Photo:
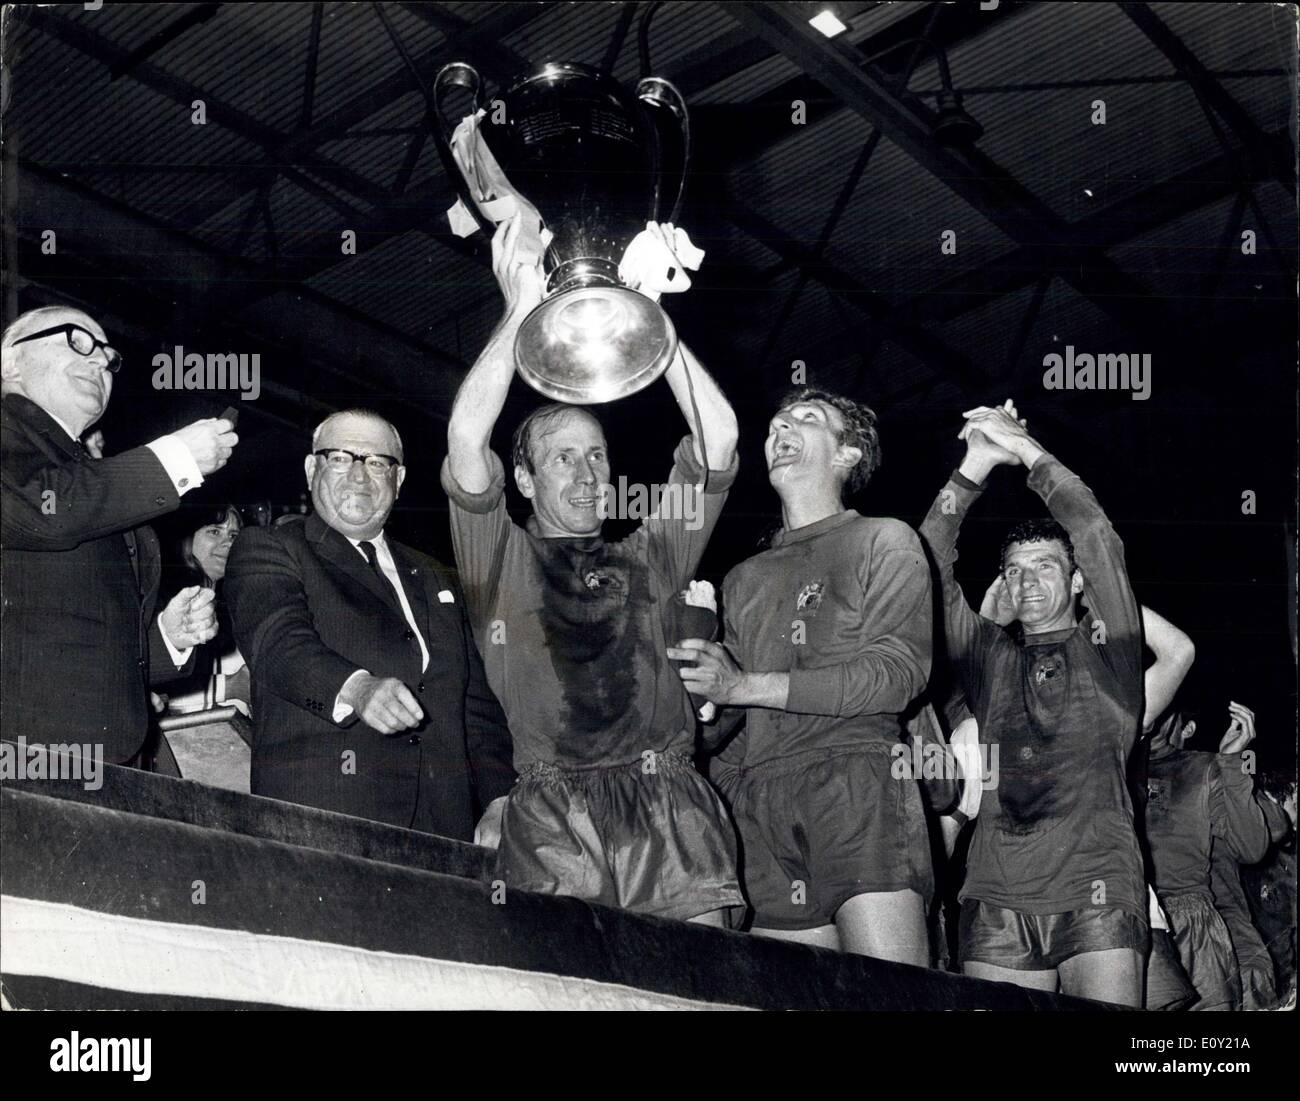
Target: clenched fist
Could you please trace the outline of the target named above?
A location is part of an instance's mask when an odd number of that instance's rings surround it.
[[[239,440],[231,422],[223,418],[203,418],[173,433],[187,447],[203,475],[211,474],[226,464]]]
[[[406,685],[396,678],[381,678],[366,673],[347,684],[342,702],[349,705],[366,724],[386,735],[396,734],[403,730],[416,728],[424,718],[424,712]]]
[[[205,643],[213,638],[218,630],[214,603],[215,591],[198,586],[189,586],[174,596],[159,617],[167,636],[175,647],[182,650]]]

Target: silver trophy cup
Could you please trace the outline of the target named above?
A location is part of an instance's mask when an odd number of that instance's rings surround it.
[[[494,98],[491,117],[506,116],[498,125],[485,116],[479,131],[512,186],[535,206],[553,236],[545,256],[546,298],[523,322],[516,341],[516,369],[529,384],[552,399],[577,404],[607,402],[642,390],[666,370],[678,350],[674,326],[656,302],[621,283],[618,269],[626,248],[648,221],[672,221],[680,203],[689,157],[689,122],[684,99],[668,81],[651,76],[639,82],[635,96],[606,74],[582,64],[551,63],[516,81]],[[435,78],[433,96],[442,133],[436,134],[464,205],[490,234],[492,230],[478,203],[493,196],[473,196],[450,154],[446,98],[455,86],[469,91],[476,109],[482,106],[483,85],[478,72],[466,63],[446,65]]]

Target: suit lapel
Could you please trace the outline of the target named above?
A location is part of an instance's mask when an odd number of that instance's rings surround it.
[[[378,577],[372,572],[362,554],[343,535],[332,528],[313,513],[306,521],[308,534],[317,548],[320,556],[369,591],[385,606],[401,617],[400,608],[394,606],[391,595],[382,585]]]

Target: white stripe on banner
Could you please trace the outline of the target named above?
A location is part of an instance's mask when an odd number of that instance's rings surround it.
[[[31,975],[135,993],[218,999],[298,1008],[340,1010],[559,1010],[736,1009],[741,1007],[653,993],[619,984],[504,967],[369,950],[347,945],[107,914],[67,904],[0,895],[0,974]]]

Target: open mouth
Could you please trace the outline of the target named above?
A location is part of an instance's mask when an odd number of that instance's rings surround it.
[[[597,502],[597,497],[584,497],[580,498],[572,498],[568,501],[572,507],[585,510],[594,510]]]
[[[773,456],[770,466],[774,467],[794,461],[801,452],[801,446],[795,441],[789,438],[778,441],[773,450]]]

